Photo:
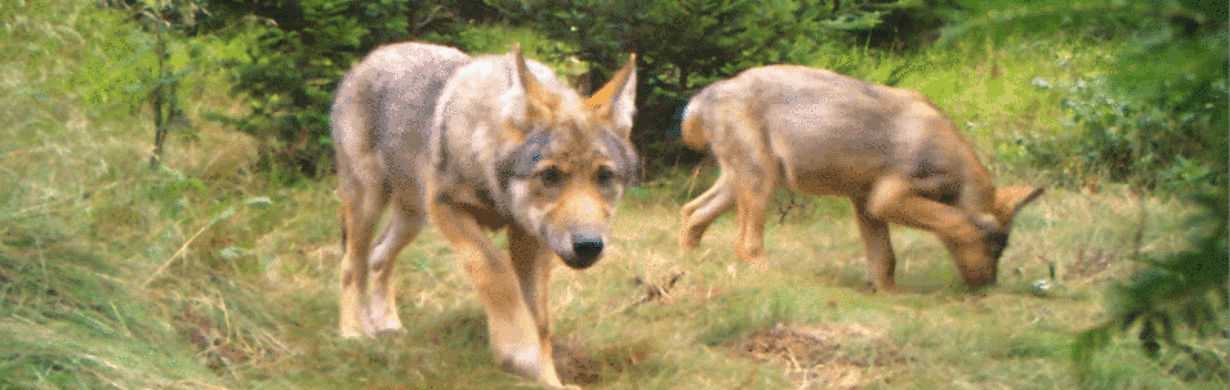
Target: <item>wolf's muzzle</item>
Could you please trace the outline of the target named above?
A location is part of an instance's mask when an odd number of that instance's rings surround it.
[[[592,265],[596,260],[600,258],[604,246],[604,242],[600,236],[583,234],[572,234],[572,246],[575,256],[565,259],[565,263],[570,267],[576,269],[583,269]]]

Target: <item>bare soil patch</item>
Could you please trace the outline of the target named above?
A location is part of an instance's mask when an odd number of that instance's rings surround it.
[[[775,362],[783,365],[798,389],[811,389],[852,388],[867,382],[882,379],[883,375],[874,368],[893,365],[904,360],[893,346],[883,338],[884,330],[855,323],[810,325],[782,324],[753,333],[743,342],[734,347],[739,355],[760,362]],[[844,348],[853,342],[863,345],[871,345],[869,353],[851,354]]]
[[[553,340],[553,352],[556,368],[561,381],[567,384],[588,385],[610,379],[645,360],[651,351],[648,346],[636,343],[595,350],[583,345],[578,339],[571,337]]]

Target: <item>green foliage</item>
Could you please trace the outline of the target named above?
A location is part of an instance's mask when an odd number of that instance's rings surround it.
[[[555,38],[577,45],[579,59],[599,65],[594,80],[606,79],[623,60],[625,53],[638,53],[638,116],[633,139],[641,153],[649,171],[658,171],[662,168],[696,159],[698,155],[688,151],[677,141],[679,116],[689,97],[699,89],[717,80],[730,77],[747,68],[777,63],[808,63],[820,56],[834,54],[817,48],[850,45],[879,25],[889,15],[930,10],[923,2],[907,1],[879,4],[864,1],[830,2],[725,0],[621,1],[602,0],[570,1],[548,0],[523,2],[493,0],[510,20],[529,22]]]
[[[1160,0],[1147,2],[1055,2],[1041,6],[1032,4],[991,11],[944,31],[947,41],[970,35],[1001,39],[1022,29],[1039,32],[1076,30],[1078,37],[1093,39],[1120,39],[1109,73],[1084,75],[1066,86],[1067,96],[1060,102],[1069,115],[1067,126],[1077,131],[1057,137],[1047,134],[1019,137],[1014,141],[1034,157],[1030,163],[1038,167],[1074,167],[1075,176],[1065,180],[1072,185],[1098,176],[1147,188],[1160,188],[1173,191],[1204,190],[1228,186],[1226,159],[1216,157],[1216,151],[1227,146],[1227,113],[1224,108],[1230,106],[1227,70],[1230,66],[1225,48],[1230,42],[1226,28],[1225,2],[1177,1]],[[1049,80],[1035,79],[1035,87],[1052,88]]]
[[[226,24],[260,32],[260,40],[249,48],[250,61],[235,62],[240,75],[236,86],[252,100],[251,113],[239,118],[236,125],[262,140],[262,166],[281,182],[320,174],[329,170],[328,108],[336,82],[355,60],[379,44],[411,39],[442,42],[472,53],[504,52],[512,41],[524,44],[530,56],[550,64],[565,77],[587,72],[586,79],[602,80],[622,62],[627,52],[638,52],[640,81],[638,128],[634,139],[651,167],[677,164],[682,153],[690,159],[697,157],[677,143],[677,117],[688,97],[699,88],[750,67],[783,62],[806,63],[866,38],[866,42],[916,40],[902,37],[915,31],[913,25],[937,25],[937,8],[923,1],[904,0],[886,3],[856,1],[816,3],[788,0],[761,2],[745,0],[614,1],[447,1],[436,2],[319,0],[297,3],[235,2],[215,0],[206,2],[211,16],[200,24],[215,29]],[[883,30],[885,21],[894,23],[890,30]]]
[[[109,189],[133,187],[132,182],[118,179],[119,173],[147,172],[130,123],[138,119],[119,110],[102,112],[88,99],[92,91],[88,82],[98,69],[126,59],[128,54],[120,49],[140,33],[126,34],[132,26],[121,13],[102,9],[92,1],[0,3],[0,19],[5,19],[6,39],[0,42],[0,68],[5,69],[1,88],[0,137],[10,141],[0,146],[0,180],[6,183],[0,195],[0,344],[0,387],[25,389],[130,387],[142,388],[208,387],[221,381],[194,358],[192,349],[179,342],[179,336],[130,282],[143,265],[113,251],[115,247],[131,248],[134,243],[112,244],[111,240],[123,240],[129,231],[147,228],[142,213],[125,207],[127,202],[109,197]],[[122,126],[94,127],[93,120],[123,115]],[[92,225],[95,220],[129,227],[108,231]],[[98,229],[107,240],[90,239],[90,232]],[[118,100],[127,92],[119,89],[106,97]],[[123,136],[125,142],[114,142],[115,134]]]
[[[154,150],[150,160],[152,166],[157,167],[163,156],[165,140],[172,129],[181,130],[191,128],[178,91],[182,79],[198,69],[191,60],[199,57],[200,47],[199,42],[185,39],[185,33],[195,28],[197,15],[204,12],[196,1],[165,0],[131,1],[109,1],[101,3],[128,15],[140,25],[141,30],[128,31],[131,40],[111,49],[116,56],[125,59],[118,63],[121,67],[107,66],[116,64],[99,64],[87,75],[93,85],[86,98],[105,107],[108,100],[117,100],[112,106],[134,112],[147,104],[152,107],[155,132]]]
[[[1072,358],[1078,366],[1078,373],[1083,380],[1089,375],[1094,354],[1107,346],[1114,334],[1137,329],[1137,338],[1144,353],[1153,359],[1162,355],[1162,345],[1169,347],[1168,354],[1178,354],[1185,357],[1170,371],[1186,380],[1199,379],[1226,383],[1230,378],[1224,351],[1211,351],[1181,342],[1179,327],[1190,329],[1189,337],[1225,337],[1227,313],[1230,308],[1226,291],[1230,277],[1230,256],[1227,245],[1228,201],[1225,190],[1209,193],[1197,199],[1205,211],[1189,221],[1198,232],[1192,239],[1193,249],[1165,257],[1145,260],[1146,268],[1134,274],[1128,283],[1112,288],[1109,302],[1108,321],[1080,333],[1072,348]]]
[[[331,141],[328,134],[329,112],[333,91],[344,72],[363,54],[380,44],[409,39],[411,16],[420,4],[401,0],[362,1],[350,0],[313,0],[301,2],[280,2],[276,3],[212,1],[207,2],[218,17],[240,20],[239,28],[258,32],[254,44],[248,47],[248,60],[234,63],[239,75],[235,88],[251,99],[251,113],[237,120],[238,127],[259,139],[262,145],[260,165],[277,181],[290,182],[328,172],[331,166]]]
[[[129,130],[140,132],[153,126],[153,153],[149,160],[156,165],[161,160],[165,142],[172,133],[185,140],[199,140],[198,126],[191,110],[204,90],[218,87],[207,83],[230,82],[220,63],[245,58],[243,45],[249,41],[247,34],[210,34],[199,21],[208,16],[199,3],[191,1],[138,1],[116,0],[100,2],[104,6],[86,17],[107,21],[89,39],[97,41],[102,52],[100,56],[83,56],[75,65],[81,68],[63,78],[66,89],[73,89],[81,101],[107,118],[122,118],[128,121],[136,113],[150,113],[153,118],[137,122]]]
[[[1027,163],[1040,167],[1057,167],[1070,170],[1071,176],[1058,178],[1070,185],[1093,175],[1148,188],[1159,188],[1174,191],[1226,187],[1226,177],[1215,161],[1207,158],[1211,145],[1225,145],[1225,134],[1213,130],[1221,114],[1213,102],[1202,102],[1199,109],[1169,102],[1144,99],[1126,92],[1106,74],[1096,74],[1076,80],[1063,88],[1066,95],[1059,103],[1068,116],[1063,125],[1076,130],[1057,136],[1047,134],[1019,137],[1014,140],[1028,156]],[[1222,91],[1220,97],[1226,97],[1223,81],[1216,81],[1212,88]],[[1035,85],[1050,88],[1048,81],[1035,78]],[[1220,96],[1215,94],[1208,97],[1214,100]],[[1176,90],[1175,95],[1185,94]]]
[[[118,74],[107,91],[93,91],[92,77],[146,67],[150,62],[125,60],[152,41],[126,16],[90,0],[0,2],[7,38],[0,41],[0,123],[0,156],[0,268],[0,388],[508,388],[534,385],[502,370],[488,348],[481,305],[438,231],[428,227],[404,255],[396,281],[406,333],[357,341],[336,337],[337,197],[329,180],[272,188],[261,178],[195,176],[171,157],[160,170],[145,170],[149,137],[132,131],[133,123],[143,123],[143,94],[122,95],[124,85],[143,81],[132,74]],[[933,236],[912,230],[895,231],[902,262],[901,285],[922,294],[878,294],[863,290],[863,248],[844,199],[842,211],[817,215],[822,223],[773,225],[768,248],[775,264],[767,271],[752,271],[732,261],[736,230],[730,217],[718,220],[700,251],[675,256],[678,205],[706,187],[685,190],[668,178],[631,190],[643,199],[623,206],[613,230],[620,244],[604,262],[583,273],[557,272],[552,287],[553,333],[576,383],[586,388],[705,388],[868,387],[1073,388],[1064,346],[1055,342],[1101,307],[1086,297],[1106,279],[1083,274],[1060,276],[1074,292],[1041,298],[1020,292],[1053,260],[1062,273],[1076,268],[1086,247],[1115,250],[1133,239],[1121,210],[1149,209],[1161,227],[1146,232],[1147,247],[1164,254],[1173,247],[1184,204],[1122,191],[1088,196],[1057,190],[1020,217],[1005,262],[1017,271],[1000,280],[1007,287],[972,296],[942,288],[956,278]],[[220,59],[252,64],[245,40],[271,27],[249,18],[254,25],[215,32],[207,22],[196,28],[213,34],[175,38],[168,62],[176,69],[193,63],[197,70],[183,74],[181,96],[195,98],[194,88],[227,89],[231,80],[213,66]],[[1099,354],[1115,362],[1098,373],[1108,388],[1171,388],[1183,384],[1140,354],[1112,345]],[[847,330],[803,337],[825,353],[800,354],[789,344],[766,344],[756,351],[782,356],[783,362],[756,359],[746,348],[751,335],[767,335],[779,322]],[[912,61],[871,50],[834,63],[875,81],[889,80],[898,66]],[[468,38],[501,49],[500,33],[531,40],[541,33],[531,27],[478,25]],[[655,282],[663,275],[685,275],[672,289],[647,299],[646,287],[629,282],[630,273]],[[236,102],[203,98],[188,109],[236,110]],[[1225,338],[1214,337],[1213,348],[1189,343],[1200,356],[1225,350]],[[936,73],[910,72],[901,83],[915,86]],[[204,148],[224,146],[237,136],[199,139]],[[545,46],[562,54],[573,47],[544,38]],[[1184,273],[1182,266],[1165,266],[1160,280]],[[989,63],[974,49],[962,65]],[[1176,341],[1185,338],[1181,317],[1173,319]],[[1164,323],[1153,334],[1168,352]],[[1186,367],[1203,367],[1194,360],[1181,352]],[[980,100],[978,96],[951,98],[962,104]],[[199,130],[228,134],[230,129],[215,127]],[[970,91],[938,85],[934,91]],[[982,79],[961,80],[965,89]],[[791,55],[810,55],[797,45]]]
[[[153,92],[159,85],[168,83],[192,71],[189,61],[183,56],[189,48],[186,42],[178,41],[169,42],[166,51],[177,54],[171,61],[174,69],[164,76],[156,48],[156,35],[149,29],[140,29],[123,19],[129,15],[136,19],[146,20],[142,10],[109,10],[98,13],[95,17],[105,17],[114,21],[108,28],[114,28],[109,33],[127,38],[106,41],[103,46],[107,54],[102,57],[85,59],[83,72],[76,73],[70,84],[88,87],[82,97],[84,102],[108,111],[108,115],[123,116],[138,112],[147,104]]]
[[[574,45],[561,41],[549,39],[536,30],[526,27],[517,27],[501,24],[473,24],[460,29],[455,36],[448,39],[449,44],[471,55],[498,54],[509,53],[514,44],[519,45],[526,56],[550,66],[559,76],[575,78],[589,71],[586,64],[578,60],[574,54],[577,50]]]
[[[952,37],[986,26],[986,36],[996,39],[1024,24],[1043,27],[1034,31],[1078,26],[1088,30],[1107,27],[1108,36],[1121,38],[1122,52],[1114,57],[1112,73],[1082,75],[1069,85],[1061,104],[1069,118],[1068,126],[1076,130],[1057,141],[1044,136],[1018,137],[1017,142],[1038,166],[1057,167],[1075,163],[1086,168],[1084,172],[1145,187],[1200,194],[1197,199],[1204,211],[1187,224],[1198,232],[1192,239],[1192,249],[1165,256],[1145,257],[1145,267],[1124,284],[1110,289],[1108,320],[1080,334],[1072,348],[1072,358],[1077,364],[1080,377],[1087,384],[1095,353],[1108,345],[1114,333],[1133,331],[1149,358],[1163,357],[1162,345],[1168,346],[1169,372],[1184,381],[1196,379],[1225,383],[1230,375],[1224,353],[1187,344],[1182,338],[1224,337],[1229,306],[1226,291],[1230,267],[1230,257],[1227,253],[1227,111],[1229,105],[1226,8],[1225,1],[1154,1],[1138,3],[1118,2],[1104,3],[1059,2],[1039,7],[1022,7],[990,12],[947,31]],[[1046,79],[1034,79],[1033,86],[1044,89],[1052,88]],[[1125,26],[1137,27],[1140,32],[1129,31]]]

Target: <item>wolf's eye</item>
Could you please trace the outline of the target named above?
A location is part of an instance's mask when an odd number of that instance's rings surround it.
[[[544,185],[549,186],[555,186],[561,183],[561,174],[560,170],[556,167],[550,167],[540,172],[540,177]]]
[[[611,184],[613,178],[613,174],[610,169],[605,167],[601,167],[598,172],[595,178],[598,184],[602,186],[607,186]]]

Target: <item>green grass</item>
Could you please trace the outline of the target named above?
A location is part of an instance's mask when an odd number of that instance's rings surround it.
[[[100,13],[90,1],[38,6],[0,4],[8,38],[0,43],[0,138],[0,225],[0,388],[535,388],[533,384],[502,371],[488,350],[481,304],[435,228],[428,228],[401,256],[396,284],[406,333],[365,340],[342,340],[337,333],[338,202],[332,178],[291,187],[273,187],[252,170],[256,145],[250,138],[202,117],[208,112],[240,110],[210,65],[184,89],[191,95],[195,135],[172,137],[164,169],[147,168],[152,136],[149,113],[81,102],[91,86],[79,84],[81,64],[105,62],[124,18]],[[632,191],[618,215],[613,245],[604,261],[584,273],[557,268],[552,288],[555,338],[564,379],[591,389],[650,388],[1075,388],[1068,352],[1074,333],[1099,321],[1105,288],[1135,269],[1134,255],[1161,255],[1186,248],[1188,204],[1114,185],[1078,190],[1053,189],[1018,217],[1011,245],[1002,259],[1000,285],[975,293],[961,286],[941,244],[929,233],[893,227],[901,294],[878,294],[865,287],[863,248],[846,201],[779,192],[768,228],[769,271],[755,272],[734,260],[732,216],[719,219],[696,252],[678,253],[679,207],[713,181],[713,169],[674,173]],[[989,121],[1017,131],[1057,121],[1049,107],[1052,92],[1022,89],[1023,100],[968,95],[979,79],[945,90],[958,71],[954,68],[906,79],[903,86],[922,89],[961,122]],[[1126,337],[1098,355],[1092,375],[1093,388],[1224,388],[1226,381],[1184,381],[1168,373],[1175,359],[1148,360]],[[1015,86],[1030,78],[1023,59],[1003,60],[1003,77]],[[1043,175],[1003,165],[1000,184],[1022,183]],[[1218,336],[1193,343],[1226,356],[1227,339]],[[1054,267],[1057,276],[1046,293],[1032,287]],[[984,155],[1000,138],[993,136],[978,144]],[[963,64],[986,69],[974,51]],[[651,287],[667,291],[649,300]]]

